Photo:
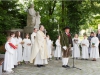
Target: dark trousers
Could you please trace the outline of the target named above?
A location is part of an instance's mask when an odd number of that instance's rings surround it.
[[[100,55],[100,42],[99,44],[99,57]]]

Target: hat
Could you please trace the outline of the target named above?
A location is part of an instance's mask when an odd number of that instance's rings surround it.
[[[63,28],[63,30],[68,29],[70,29],[70,27],[66,26],[67,27]]]

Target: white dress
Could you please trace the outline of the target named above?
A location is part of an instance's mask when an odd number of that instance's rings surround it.
[[[34,31],[31,35],[31,40],[33,46],[34,42],[36,34]]]
[[[41,59],[41,57],[40,52],[38,52],[34,62],[34,65],[41,65],[48,64],[47,59]]]
[[[89,58],[88,52],[89,42],[87,39],[83,39],[85,40],[82,40],[81,44],[82,50],[82,58],[86,59]],[[82,46],[82,44],[85,44],[85,46]]]
[[[48,51],[48,58],[49,58],[53,57],[51,56],[52,52],[51,50],[52,46],[52,41],[49,39],[47,39],[47,43]]]
[[[56,43],[56,48],[54,57],[61,57],[61,47],[60,40],[57,39],[55,45]]]
[[[93,37],[91,40],[91,46],[93,42],[95,47],[91,47],[90,58],[99,58],[99,49],[98,51],[99,39],[97,37]]]
[[[17,61],[18,63],[17,58],[17,50],[12,48],[14,51],[14,56],[13,57],[14,61],[14,65],[18,65]],[[11,43],[14,45],[18,45],[16,43],[16,39],[12,37],[11,39]]]
[[[31,41],[32,45],[31,50],[32,50],[34,46],[34,42],[36,35],[36,33],[34,31],[31,35]]]
[[[30,61],[31,51],[31,45],[27,45],[27,44],[31,44],[31,40],[29,39],[24,39],[23,42],[24,42],[23,47],[24,47],[23,56],[23,60],[26,61]]]
[[[22,44],[19,44],[22,42],[22,38],[18,37],[20,38],[15,38],[16,40],[16,44],[18,45],[17,50],[17,62],[23,61],[22,60]]]
[[[4,70],[7,71],[12,71],[12,68],[14,68],[14,62],[13,57],[14,51],[10,46],[8,43],[10,42],[6,42],[5,47],[6,50],[4,62]]]
[[[80,42],[79,38],[74,38],[72,39],[73,43],[73,47],[72,56],[73,58],[73,54],[74,52],[74,56],[75,58],[80,57],[80,51],[79,46]],[[77,41],[75,43],[75,40],[79,40]]]

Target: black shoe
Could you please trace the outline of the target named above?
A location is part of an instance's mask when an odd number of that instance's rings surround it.
[[[70,68],[70,66],[66,65],[66,68]]]
[[[66,66],[64,65],[61,66],[64,68],[66,68]]]
[[[45,67],[45,65],[40,65],[41,67]]]
[[[42,65],[38,65],[36,66],[40,68],[41,66]]]
[[[59,57],[59,60],[61,60],[61,57]]]
[[[14,68],[17,68],[17,65],[14,65]]]

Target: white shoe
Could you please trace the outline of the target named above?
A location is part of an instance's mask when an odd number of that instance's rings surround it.
[[[6,71],[6,73],[14,73],[14,71],[12,70],[10,71]]]
[[[11,73],[11,71],[6,71],[7,74]]]
[[[13,69],[11,72],[12,73],[14,73]]]

